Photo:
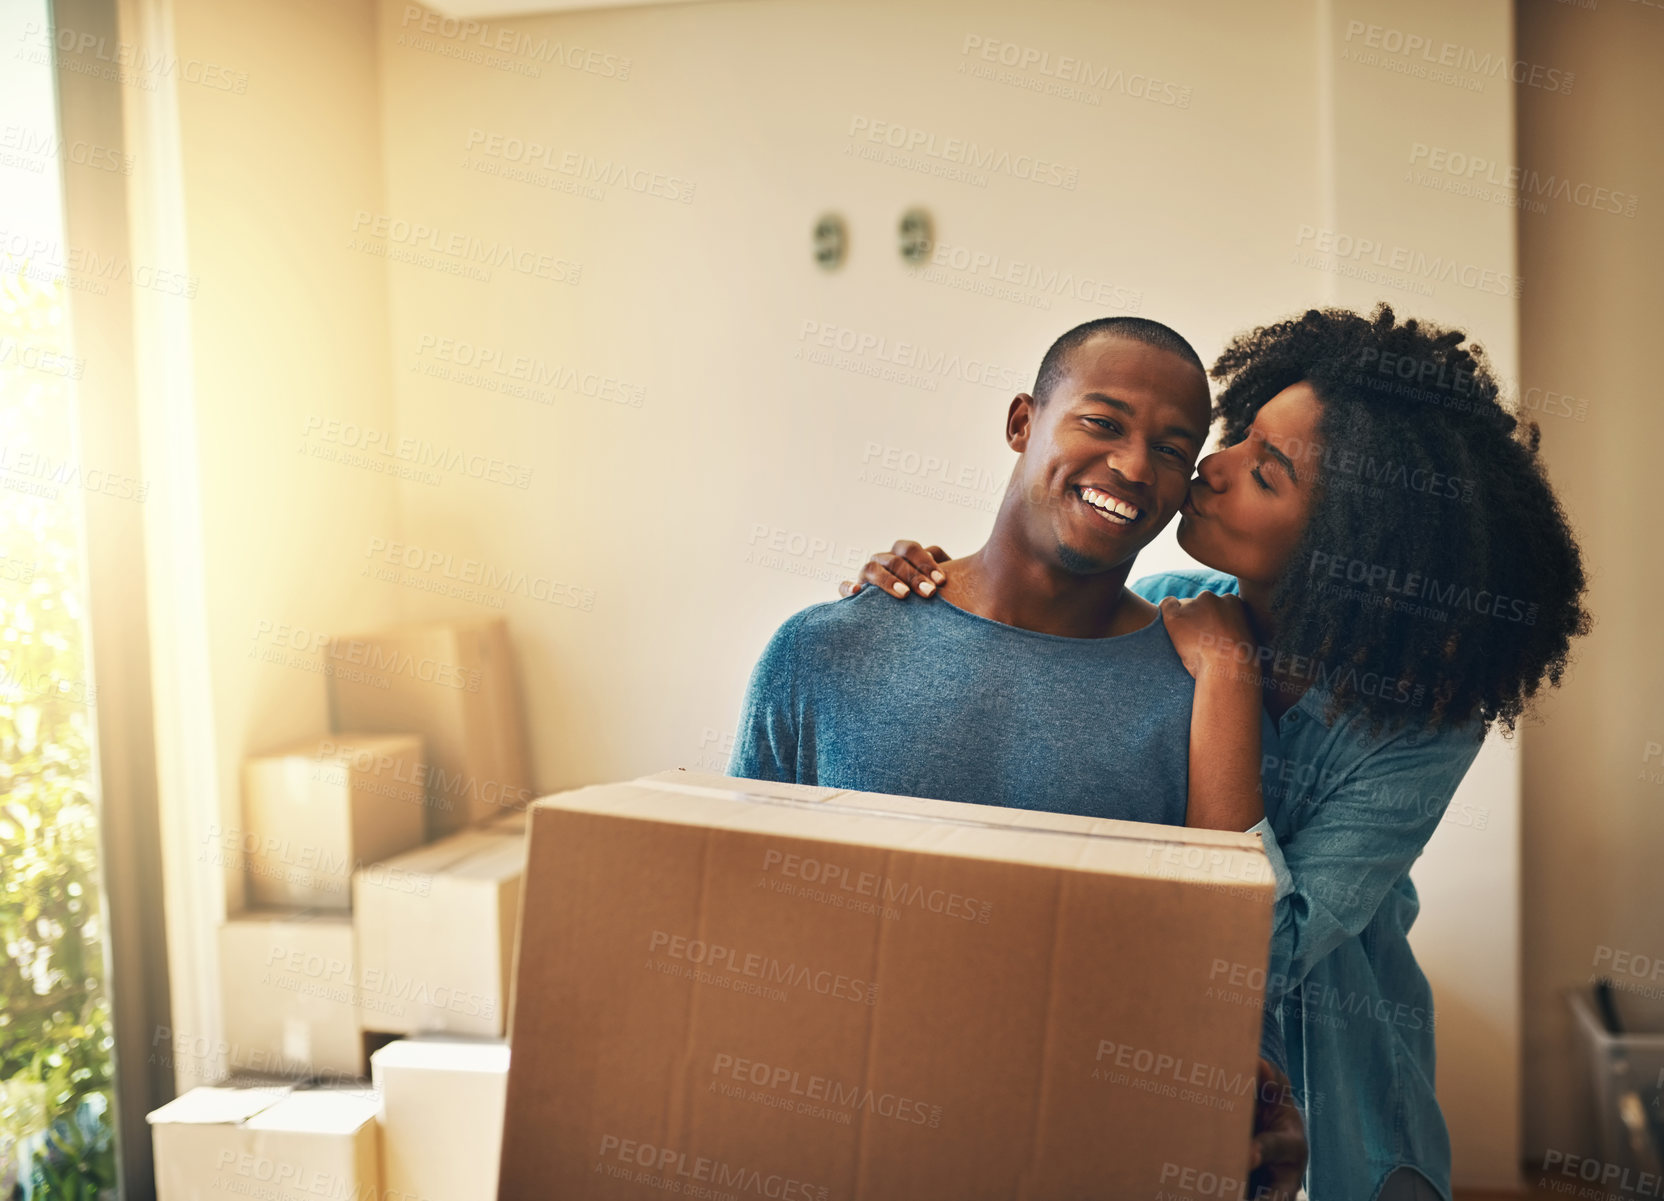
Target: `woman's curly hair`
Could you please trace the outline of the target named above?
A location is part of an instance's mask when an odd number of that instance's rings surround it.
[[[1341,309],[1317,310],[1240,335],[1223,351],[1210,374],[1223,385],[1215,407],[1228,446],[1245,438],[1258,410],[1285,388],[1305,381],[1321,399],[1320,446],[1302,450],[1318,470],[1310,520],[1271,599],[1276,652],[1309,657],[1330,695],[1330,720],[1344,708],[1362,708],[1376,728],[1404,726],[1419,717],[1426,728],[1474,721],[1510,732],[1544,682],[1558,686],[1567,665],[1571,639],[1590,630],[1580,549],[1537,456],[1540,431],[1508,410],[1480,346],[1463,346],[1466,334],[1410,319],[1402,322],[1382,303],[1368,316]]]

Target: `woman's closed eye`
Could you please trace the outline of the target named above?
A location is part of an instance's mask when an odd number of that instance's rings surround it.
[[[1251,469],[1251,475],[1261,489],[1271,492],[1275,490],[1268,482],[1262,472],[1261,466],[1256,466]]]

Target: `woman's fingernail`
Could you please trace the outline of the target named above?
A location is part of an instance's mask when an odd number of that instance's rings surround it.
[[[945,577],[940,571],[932,571],[931,575],[933,580],[938,584],[945,583]]]
[[[935,591],[935,585],[929,581],[922,581],[918,587],[919,593],[924,596],[929,596]]]
[[[892,589],[898,596],[905,597],[909,592],[908,586],[901,582],[897,582]]]

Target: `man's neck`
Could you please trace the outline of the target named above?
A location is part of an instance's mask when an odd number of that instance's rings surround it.
[[[1096,574],[1078,574],[1041,560],[1023,548],[1006,545],[997,532],[979,551],[945,566],[953,584],[944,597],[966,611],[1010,626],[1063,637],[1086,638],[1116,637],[1146,627],[1155,616],[1155,608],[1125,589],[1132,562]]]

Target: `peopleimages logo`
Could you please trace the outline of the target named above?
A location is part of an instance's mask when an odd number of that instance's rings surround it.
[[[12,152],[0,158],[1,162],[39,173],[44,160],[58,159],[71,164],[108,172],[132,175],[135,159],[112,148],[76,139],[67,143],[53,131],[36,130],[9,122],[0,131],[0,151]]]
[[[20,342],[17,338],[0,336],[0,368],[13,366],[72,379],[81,379],[85,372],[86,360],[84,356],[70,356],[50,345]]]
[[[27,44],[62,55],[104,63],[116,68],[127,68],[148,79],[133,79],[147,90],[154,90],[156,78],[176,77],[185,82],[240,95],[246,93],[249,80],[247,73],[197,59],[181,59],[169,52],[156,52],[131,42],[110,40],[104,36],[60,26],[52,29],[35,21],[26,21],[21,39]],[[66,69],[86,73],[77,62],[59,62]]]
[[[1211,999],[1241,1002],[1257,996],[1256,1005],[1263,1007],[1266,990],[1276,997],[1284,997],[1306,1017],[1316,1016],[1327,1010],[1351,1016],[1363,1015],[1378,1021],[1417,1030],[1434,1028],[1435,1016],[1433,1010],[1356,991],[1342,991],[1334,986],[1305,979],[1298,980],[1252,965],[1215,958],[1210,969],[1207,996]],[[1226,992],[1226,988],[1247,991],[1240,993]]]
[[[1165,1186],[1171,1182],[1184,1194],[1236,1198],[1243,1195],[1244,1182],[1239,1179],[1190,1166],[1164,1162],[1159,1181]],[[1167,1195],[1165,1191],[1157,1196]]]
[[[1657,740],[1647,740],[1643,746],[1642,765],[1638,779],[1655,784],[1664,783],[1664,768],[1649,768],[1649,764],[1655,759],[1664,760],[1664,743]]]
[[[1598,944],[1593,959],[1593,968],[1598,969],[1604,968],[1609,972],[1655,983],[1664,982],[1664,956],[1650,956],[1612,947],[1605,944]]]
[[[441,255],[458,266],[486,270],[505,267],[519,274],[574,285],[580,281],[582,266],[550,253],[516,246],[512,243],[495,239],[488,240],[462,232],[449,232],[418,222],[358,209],[352,225],[352,232],[379,239],[413,255]]]
[[[767,1173],[757,1169],[613,1134],[603,1134],[600,1144],[598,1169],[607,1168],[609,1174],[627,1174],[630,1180],[652,1185],[660,1191],[677,1192],[692,1196],[708,1195],[700,1185],[741,1191],[778,1201],[828,1201],[829,1188],[777,1173]],[[629,1172],[630,1167],[658,1173],[656,1179],[642,1180],[641,1176]],[[617,1165],[616,1172],[612,1170],[609,1159]]]
[[[1256,640],[1237,640],[1209,633],[1200,636],[1203,647],[1229,647],[1233,663],[1248,670],[1235,673],[1239,681],[1251,680],[1262,686],[1295,693],[1304,692],[1308,686],[1320,693],[1330,693],[1346,686],[1356,693],[1404,704],[1421,704],[1425,690],[1425,685],[1412,685],[1411,681],[1374,672],[1362,672],[1352,663],[1331,664],[1322,659],[1263,646]]]
[[[943,1107],[872,1089],[863,1083],[842,1081],[812,1073],[806,1074],[788,1067],[773,1065],[727,1053],[718,1053],[713,1060],[712,1075],[742,1085],[747,1084],[787,1095],[766,1100],[783,1102],[772,1107],[793,1109],[792,1098],[802,1098],[795,1106],[798,1112],[817,1117],[828,1116],[817,1109],[821,1104],[845,1112],[838,1115],[848,1121],[848,1111],[860,1111],[910,1124],[938,1128],[940,1124]],[[723,1092],[723,1085],[713,1080],[713,1087]]]
[[[898,374],[911,372],[931,391],[937,390],[939,379],[1019,392],[1027,383],[1024,372],[1009,366],[999,366],[973,356],[968,357],[867,331],[806,318],[799,329],[799,357],[807,357],[809,361],[836,364],[829,356],[803,355],[803,349],[811,346],[875,361],[875,365],[898,368]]]
[[[379,754],[366,748],[325,741],[319,746],[312,778],[338,784],[347,784],[347,770],[376,778],[387,776],[395,783],[439,794],[439,808],[451,810],[454,800],[469,802],[477,801],[516,811],[524,811],[535,797],[530,788],[448,771],[434,763],[414,764],[404,757]],[[374,790],[376,785],[360,779],[354,782],[355,788]]]
[[[134,286],[185,299],[195,299],[200,282],[197,276],[144,263],[133,263],[124,256],[105,256],[83,247],[66,246],[58,241],[20,230],[0,229],[0,254],[17,260],[4,266],[4,272],[52,283],[98,295],[108,294],[110,285],[130,282]]]
[[[1301,223],[1297,230],[1296,247],[1330,257],[1337,262],[1400,273],[1412,281],[1441,283],[1450,282],[1485,293],[1519,298],[1524,281],[1516,275],[1464,262],[1452,256],[1430,255],[1415,248],[1387,245],[1377,240]]]
[[[764,853],[763,873],[777,872],[784,876],[828,889],[840,890],[894,905],[907,906],[986,925],[991,921],[992,903],[940,888],[934,888],[865,871],[853,870],[847,865],[772,849]]]
[[[327,645],[329,657],[336,662],[344,662],[375,672],[402,676],[439,687],[477,693],[481,688],[482,672],[476,668],[469,668],[424,657],[418,658],[404,650],[379,641],[354,638],[334,638]]]
[[[524,490],[529,488],[533,470],[530,466],[518,464],[492,456],[441,445],[410,436],[396,437],[388,431],[314,414],[304,419],[302,441],[313,439],[347,453],[342,461],[355,465],[375,465],[378,470],[401,465],[417,470],[428,469]]]
[[[1050,308],[1049,297],[1063,297],[1110,309],[1135,312],[1141,307],[1143,296],[1140,290],[1087,275],[1079,275],[1067,268],[1050,267],[984,250],[938,241],[933,251],[929,266],[953,271],[989,284],[1004,284],[1031,291],[1041,303],[1033,307]],[[929,269],[913,268],[914,274],[921,274]]]
[[[800,964],[786,962],[759,952],[742,952],[734,947],[654,929],[650,935],[649,950],[692,965],[704,967],[714,973],[740,976],[766,985],[784,985],[805,989],[818,995],[871,1006],[877,1002],[877,984]]]
[[[210,824],[196,861],[223,867],[236,867],[251,874],[283,880],[306,888],[323,891],[346,891],[351,874],[360,872],[367,883],[378,888],[426,897],[430,893],[432,876],[410,872],[390,863],[351,858],[315,844]]]
[[[939,454],[869,441],[865,446],[856,479],[860,482],[898,490],[992,513],[996,511],[1009,480],[1007,475],[975,464],[955,462]]]
[[[1574,1179],[1615,1191],[1599,1193],[1601,1201],[1607,1198],[1664,1198],[1664,1176],[1620,1164],[1550,1149],[1544,1155],[1543,1168],[1545,1173]],[[1553,1192],[1570,1192],[1572,1187],[1555,1181],[1548,1186]],[[1577,1196],[1592,1196],[1587,1190],[1581,1190]]]
[[[84,491],[90,494],[142,503],[146,500],[149,484],[124,474],[89,468],[71,459],[57,460],[31,448],[0,444],[0,474],[35,483],[35,487],[16,487],[10,479],[0,485],[55,500],[58,487]]]
[[[645,397],[645,388],[595,371],[581,371],[567,364],[550,362],[539,356],[513,353],[500,348],[426,333],[419,336],[414,367],[432,377],[549,405],[553,404],[557,390],[628,407],[641,408]]]
[[[609,187],[621,185],[631,192],[686,203],[693,202],[696,185],[679,177],[575,151],[561,151],[538,140],[505,135],[472,127],[465,138],[465,150],[514,165],[563,175],[584,183],[596,183]]]
[[[413,24],[418,32],[479,51],[490,51],[528,59],[538,64],[552,64],[593,75],[624,81],[631,77],[632,58],[530,34],[517,27],[476,20],[447,17],[416,4],[407,4],[403,12],[399,42],[420,49],[429,48],[412,39],[410,31]]]
[[[1113,1072],[1130,1073],[1143,1081],[1133,1086],[1161,1096],[1202,1102],[1214,1108],[1231,1110],[1238,1098],[1251,1098],[1256,1094],[1257,1080],[1254,1072],[1231,1072],[1224,1068],[1101,1038],[1097,1045],[1093,1078],[1118,1083],[1131,1082],[1116,1079]]]
[[[1438,498],[1472,501],[1476,481],[1391,459],[1378,459],[1371,453],[1361,453],[1344,445],[1327,442],[1305,442],[1293,437],[1285,441],[1281,447],[1293,462],[1314,467],[1314,472],[1330,477],[1329,487],[1343,490],[1353,482],[1378,489],[1392,487]],[[1410,370],[1407,378],[1416,374],[1413,360],[1400,357],[1400,362]],[[1471,381],[1471,374],[1456,372],[1457,381]],[[1426,379],[1433,364],[1424,364],[1420,374]],[[1364,379],[1363,384],[1373,387],[1375,381]],[[1395,356],[1379,356],[1388,361]]]
[[[971,61],[962,61],[959,72],[1095,105],[1101,104],[1100,91],[1160,105],[1189,109],[1192,95],[1191,87],[1140,73],[1098,64],[1069,55],[1053,55],[1051,51],[975,34],[965,35],[960,54],[967,60],[974,58],[1012,70],[1003,73]],[[1024,80],[1022,73],[1031,71],[1044,79]]]
[[[1501,163],[1487,157],[1417,142],[1412,144],[1410,159],[1412,168],[1418,167],[1471,184],[1486,185],[1517,194],[1523,198],[1561,200],[1579,207],[1633,217],[1638,213],[1639,198],[1636,194],[1515,165]]]
[[[555,580],[546,575],[532,574],[518,567],[510,567],[468,557],[458,557],[452,552],[389,540],[380,536],[371,536],[364,553],[365,557],[395,568],[416,572],[432,580],[451,581],[466,585],[477,585],[489,592],[507,594],[569,608],[592,611],[596,594],[593,589]]]
[[[1350,20],[1344,37],[1349,49],[1343,54],[1367,65],[1389,65],[1376,61],[1375,56],[1360,55],[1351,44],[1358,41],[1365,48],[1403,57],[1413,69],[1404,73],[1414,76],[1426,75],[1441,82],[1460,82],[1455,79],[1431,74],[1436,68],[1489,80],[1501,75],[1518,84],[1535,87],[1545,91],[1569,94],[1575,82],[1575,73],[1518,60],[1494,51],[1481,51],[1469,46],[1395,28]]]
[[[1073,190],[1078,184],[1078,169],[1051,162],[1034,155],[979,144],[961,137],[940,137],[933,132],[895,122],[854,114],[847,135],[853,139],[879,145],[904,155],[917,155],[977,171]]]
[[[1462,609],[1479,615],[1531,625],[1537,621],[1540,605],[1493,591],[1439,580],[1416,571],[1401,571],[1397,568],[1314,550],[1308,573],[1309,578],[1323,577],[1356,585],[1391,597],[1427,601],[1446,608]]]

